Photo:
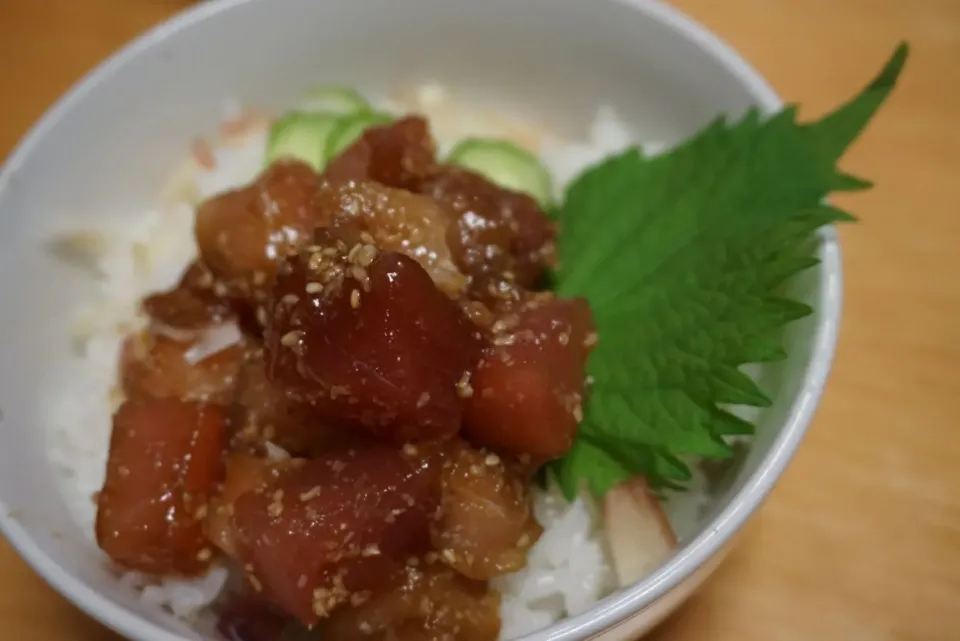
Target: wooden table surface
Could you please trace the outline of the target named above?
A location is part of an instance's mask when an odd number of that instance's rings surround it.
[[[913,43],[912,56],[899,89],[845,162],[847,168],[876,182],[874,190],[841,201],[863,221],[842,231],[846,276],[845,311],[837,361],[822,406],[795,462],[728,560],[697,596],[652,636],[658,641],[944,641],[960,639],[960,260],[948,255],[960,242],[960,0],[677,0],[678,5],[735,45],[788,100],[802,102],[813,116],[847,98],[873,74],[902,37]],[[35,118],[82,73],[137,33],[189,3],[185,0],[0,0],[0,67],[3,79],[0,125],[0,155],[5,155]],[[79,612],[38,579],[5,543],[0,544],[0,639],[113,640],[117,638]]]

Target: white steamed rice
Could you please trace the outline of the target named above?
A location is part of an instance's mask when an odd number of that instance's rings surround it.
[[[126,332],[138,325],[137,303],[145,293],[173,285],[196,252],[192,226],[195,200],[251,180],[261,168],[266,134],[261,131],[213,148],[215,167],[207,171],[192,161],[179,168],[171,186],[156,208],[139,212],[93,233],[80,234],[67,241],[74,254],[88,252],[87,264],[98,276],[97,298],[78,315],[74,330],[77,348],[49,397],[59,401],[49,407],[49,455],[62,476],[62,489],[78,523],[93,538],[94,505],[91,498],[103,482],[113,409],[118,395],[115,386],[120,341]],[[531,549],[527,568],[494,582],[502,594],[502,639],[510,639],[548,625],[568,615],[581,613],[616,587],[596,507],[585,497],[568,504],[556,487],[535,495],[536,516],[545,529],[541,540]],[[443,151],[455,139],[465,135],[499,135],[540,152],[561,186],[582,169],[635,141],[609,108],[601,108],[585,140],[565,143],[535,128],[451,104],[440,87],[425,87],[410,97],[393,98],[388,106],[427,114]],[[176,616],[192,621],[217,598],[227,581],[227,570],[215,567],[208,575],[194,580],[168,579],[157,582],[137,573],[129,573],[121,580],[142,591],[144,601],[169,610]],[[696,514],[672,513],[675,523],[696,520]],[[230,105],[227,115],[233,115],[238,107]]]

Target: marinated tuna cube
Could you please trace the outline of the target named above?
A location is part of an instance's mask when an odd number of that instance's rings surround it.
[[[105,483],[98,497],[96,536],[99,546],[115,562],[125,568],[162,575],[172,574],[195,575],[206,569],[213,555],[211,547],[203,536],[201,522],[208,508],[208,501],[223,476],[222,451],[225,444],[224,415],[218,406],[167,399],[126,401],[114,415]]]
[[[587,357],[596,339],[591,313],[585,299],[562,300],[540,294],[513,314],[507,314],[493,324],[493,346],[480,362],[471,382],[473,390],[465,415],[464,434],[471,441],[500,452],[541,462],[562,456],[570,447],[582,415]]]
[[[272,461],[242,452],[233,452],[226,457],[224,479],[219,491],[209,502],[209,507],[203,521],[203,531],[207,539],[230,557],[237,557],[236,529],[232,520],[236,501],[245,494],[265,489],[278,481],[283,473],[288,472],[303,462],[298,459],[290,459],[279,461]]]
[[[265,364],[262,357],[249,357],[238,377],[236,393],[230,414],[233,433],[232,445],[258,451],[265,442],[270,442],[291,454],[308,456],[321,451],[327,446],[343,440],[342,435],[351,431],[347,428],[342,428],[309,403],[290,398],[267,378]]]
[[[332,182],[363,181],[372,180],[390,187],[414,190],[435,165],[435,146],[429,131],[429,126],[423,118],[411,116],[396,121],[390,124],[368,129],[363,136],[330,162],[322,176]]]
[[[490,297],[491,282],[502,280],[525,289],[532,289],[538,285],[545,268],[555,264],[555,249],[556,228],[533,198],[525,194],[504,189],[478,174],[452,166],[443,166],[420,185],[417,191],[432,198],[451,213],[456,222],[449,230],[448,241],[456,264],[471,280],[471,295],[482,300]]]
[[[351,182],[345,183],[322,183],[314,202],[318,219],[333,225],[337,219],[346,218],[354,222],[358,229],[369,234],[379,249],[400,252],[418,261],[430,275],[438,287],[452,297],[459,295],[466,285],[467,279],[454,264],[447,238],[452,219],[448,213],[430,198],[403,190],[390,188],[373,182]]]
[[[406,559],[423,552],[429,544],[429,526],[439,502],[438,470],[403,455],[399,448],[372,442],[332,450],[300,466],[266,489],[242,495],[235,503],[234,521],[239,533],[240,554],[254,588],[305,624],[313,624],[349,603],[357,603],[397,581]]]
[[[181,341],[148,332],[144,332],[128,337],[125,342],[121,354],[120,374],[123,390],[128,398],[157,397],[225,403],[232,397],[236,377],[243,362],[244,350],[240,344],[235,344],[208,355],[199,354],[200,338],[190,341]]]
[[[330,641],[355,641],[362,639],[379,641],[496,641],[500,631],[499,605],[501,597],[484,582],[467,579],[437,562],[419,564],[406,568],[406,579],[403,584],[356,607],[342,610],[320,625],[317,631],[318,637]]]
[[[194,262],[188,267],[177,286],[167,291],[153,294],[144,299],[142,307],[153,323],[163,328],[182,331],[195,331],[230,320],[233,316],[229,302],[216,296],[213,290],[213,274],[199,262]]]
[[[310,237],[315,225],[311,204],[319,178],[308,165],[295,160],[282,160],[274,163],[250,185],[239,189],[227,191],[204,202],[198,209],[195,226],[195,232],[201,260],[215,277],[214,291],[219,295],[259,302],[266,298],[266,290],[280,260]]]
[[[427,272],[414,260],[398,252],[378,251],[367,234],[332,228],[318,231],[317,243],[281,269],[271,302],[266,344],[269,378],[282,389],[318,406],[328,415],[344,421],[359,423],[378,435],[400,442],[440,438],[455,433],[460,427],[467,381],[481,353],[482,345],[478,329],[466,318],[459,306],[437,289]]]
[[[526,565],[527,553],[543,531],[532,515],[528,478],[522,469],[492,453],[462,444],[452,448],[443,470],[443,484],[441,509],[432,531],[432,540],[439,553],[440,560],[468,578],[485,580],[521,569]]]

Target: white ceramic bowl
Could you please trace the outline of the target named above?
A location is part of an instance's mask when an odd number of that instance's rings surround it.
[[[89,295],[89,287],[40,252],[50,221],[69,216],[79,227],[109,212],[135,211],[150,203],[193,136],[216,125],[225,96],[276,110],[292,102],[302,89],[319,81],[342,81],[368,90],[436,78],[467,96],[485,97],[542,120],[557,131],[582,130],[598,103],[612,104],[645,138],[673,141],[687,135],[719,113],[736,114],[752,104],[773,111],[782,103],[763,79],[723,42],[669,7],[647,0],[223,0],[203,3],[147,33],[92,72],[45,115],[8,160],[0,177],[0,322],[6,338],[0,345],[0,402],[4,415],[0,441],[0,523],[7,538],[43,577],[85,611],[126,636],[140,641],[172,641],[201,638],[169,615],[144,605],[108,572],[90,538],[69,517],[44,450],[41,389],[66,354],[68,311]],[[681,532],[683,549],[645,580],[608,598],[589,611],[528,637],[532,640],[631,639],[673,610],[713,569],[730,540],[769,492],[797,447],[818,402],[831,363],[841,300],[840,256],[835,234],[829,229],[822,234],[821,265],[796,282],[796,294],[817,308],[816,315],[792,326],[786,336],[791,358],[780,366],[764,368],[761,381],[776,401],[762,416],[754,445],[712,494],[712,506],[695,532]]]

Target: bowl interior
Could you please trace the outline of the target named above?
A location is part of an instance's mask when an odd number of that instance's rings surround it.
[[[677,141],[722,111],[733,116],[752,104],[773,100],[752,81],[736,74],[729,63],[708,54],[702,32],[680,32],[673,13],[649,2],[528,0],[428,0],[340,2],[246,0],[203,3],[192,12],[151,32],[98,70],[49,113],[7,165],[0,181],[0,299],[0,323],[8,338],[0,344],[0,407],[4,413],[0,440],[0,498],[8,509],[7,534],[35,566],[80,605],[128,635],[151,640],[202,637],[169,615],[143,604],[108,571],[90,536],[70,516],[59,489],[63,480],[45,455],[45,406],[56,402],[58,368],[71,347],[68,330],[72,314],[91,292],[90,280],[54,260],[42,249],[55,229],[89,227],[105,217],[121,216],[148,208],[195,135],[211,132],[220,118],[225,97],[274,111],[292,103],[304,88],[320,82],[341,82],[377,92],[436,79],[467,97],[546,123],[550,129],[572,136],[581,135],[599,104],[611,105],[633,127],[638,140]],[[680,533],[689,542],[758,470],[793,411],[811,359],[817,316],[793,325],[789,332],[790,361],[761,371],[762,383],[776,403],[761,416],[758,437],[740,459],[720,475],[696,527]],[[795,285],[799,296],[816,305],[825,275],[814,269]],[[569,630],[562,638],[581,638]]]

